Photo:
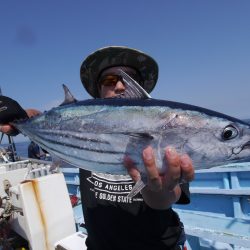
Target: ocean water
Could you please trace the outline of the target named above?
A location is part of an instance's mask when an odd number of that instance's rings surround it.
[[[31,141],[25,141],[23,142],[13,142],[15,143],[16,151],[17,155],[20,156],[24,157],[28,157],[28,146],[30,142]],[[1,146],[5,148],[9,146],[9,144],[4,143],[6,144],[1,144]]]
[[[24,141],[26,142],[19,142],[15,143],[17,155],[20,156],[27,157],[28,155],[28,146],[30,142],[28,141]]]

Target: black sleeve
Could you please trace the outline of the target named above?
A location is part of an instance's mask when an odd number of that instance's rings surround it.
[[[189,183],[182,183],[181,185],[180,183],[181,192],[182,190],[181,195],[179,199],[176,203],[177,204],[189,204],[190,202],[190,198]]]
[[[19,103],[12,99],[8,97],[4,96],[0,96],[0,124],[7,124],[16,120],[25,119],[29,118],[26,112],[19,104]],[[14,131],[11,135],[17,135],[19,131],[15,130]]]

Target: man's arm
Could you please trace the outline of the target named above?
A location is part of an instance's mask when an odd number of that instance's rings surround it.
[[[14,129],[10,124],[4,124],[0,125],[0,132],[11,135],[15,131],[15,127]],[[40,111],[33,109],[27,109],[25,110],[29,118],[30,118],[37,115],[41,113]]]

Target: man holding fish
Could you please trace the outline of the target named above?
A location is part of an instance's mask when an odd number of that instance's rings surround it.
[[[144,148],[139,148],[145,169],[144,174],[140,174],[135,162],[127,155],[124,159],[124,165],[129,175],[101,173],[97,171],[91,172],[80,168],[80,186],[85,220],[88,236],[86,243],[89,250],[98,250],[141,249],[146,250],[181,249],[185,239],[183,227],[177,215],[171,208],[172,204],[177,203],[185,204],[189,203],[189,196],[188,183],[194,179],[194,168],[190,158],[187,154],[179,155],[174,147],[166,147],[163,164],[165,167],[163,172],[158,171],[154,148],[145,144]],[[133,92],[130,96],[128,91],[129,87],[124,82],[123,74],[127,75],[137,82],[148,94],[152,91],[157,81],[158,75],[158,66],[154,59],[140,51],[126,47],[110,46],[98,50],[87,57],[81,65],[80,74],[83,85],[90,95],[94,98],[134,98]],[[0,131],[6,133],[13,133],[13,129],[8,123],[0,125]],[[26,110],[29,117],[36,114],[36,110]],[[146,183],[145,187],[140,183]]]

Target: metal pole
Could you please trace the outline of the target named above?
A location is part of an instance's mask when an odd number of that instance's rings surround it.
[[[17,159],[16,149],[14,141],[12,136],[8,135],[8,139],[10,147],[11,147],[11,151],[13,155],[13,161],[14,163]]]

